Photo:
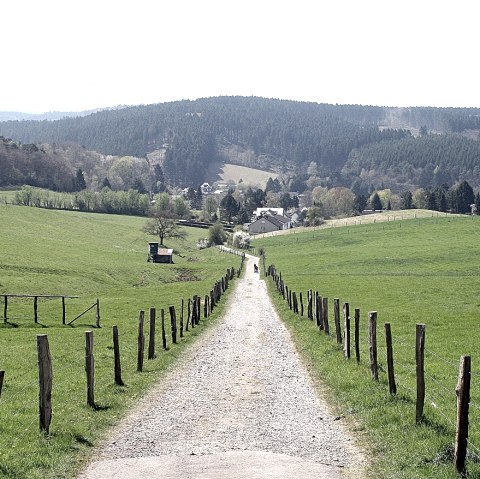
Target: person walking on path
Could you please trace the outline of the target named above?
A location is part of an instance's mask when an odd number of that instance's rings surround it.
[[[346,431],[341,419],[332,415],[327,406],[319,397],[306,369],[294,347],[288,331],[279,318],[268,295],[265,282],[254,271],[253,265],[258,258],[247,255],[245,272],[230,295],[224,316],[187,351],[177,364],[116,429],[78,479],[149,479],[153,478],[176,479],[293,478],[298,479],[359,477],[364,462],[362,454]]]

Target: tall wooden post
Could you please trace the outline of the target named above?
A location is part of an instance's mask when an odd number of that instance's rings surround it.
[[[182,299],[181,301],[181,305],[180,324],[180,338],[183,338],[184,326],[184,299]]]
[[[41,432],[48,434],[52,415],[52,405],[51,401],[52,385],[52,366],[47,335],[36,335],[37,343],[38,366],[39,380],[39,423]]]
[[[334,298],[334,317],[336,333],[336,340],[337,344],[342,344],[342,335],[340,321],[340,299],[338,298]]]
[[[425,396],[425,382],[424,361],[425,339],[425,324],[417,324],[416,327],[416,394],[416,422],[420,423],[423,417],[423,413]]]
[[[155,340],[156,318],[156,309],[152,306],[149,311],[149,337],[148,358],[149,360],[153,359],[156,357],[155,350]]]
[[[354,323],[354,331],[355,351],[356,359],[357,363],[360,363],[360,309],[356,308],[355,310]]]
[[[4,295],[4,323],[7,323],[7,319],[8,301],[8,296],[6,295]]]
[[[330,335],[328,312],[328,298],[326,297],[322,297],[322,307],[323,321],[324,331],[326,335]]]
[[[99,300],[97,297],[96,304],[96,327],[99,328],[100,328],[100,309]]]
[[[347,359],[350,359],[351,355],[351,339],[350,322],[350,318],[349,303],[344,303],[343,307],[344,321],[344,354]]]
[[[165,328],[165,316],[164,309],[161,309],[161,318],[162,336],[162,346],[165,351],[167,348],[167,344]]]
[[[471,369],[471,356],[462,356],[460,362],[458,382],[456,387],[457,401],[457,413],[456,432],[455,445],[454,460],[456,471],[461,474],[466,474],[465,462],[467,453],[469,421],[468,423],[470,395]]]
[[[377,324],[377,311],[373,311],[368,313],[369,319],[369,346],[370,366],[372,378],[373,380],[378,381],[379,378],[378,373],[377,344],[377,336],[376,332]]]
[[[177,343],[177,333],[176,318],[175,307],[173,306],[169,306],[170,319],[171,327],[171,331],[172,343],[175,344]]]
[[[137,372],[143,372],[144,352],[145,343],[144,330],[144,312],[142,309],[139,314],[138,327],[137,353]]]
[[[6,371],[0,370],[0,397],[1,397],[3,385],[5,372]]]
[[[66,307],[65,298],[63,295],[61,299],[62,305],[62,324],[65,325],[66,323]]]
[[[300,305],[300,314],[303,318],[304,312],[304,308],[302,292],[299,293]]]
[[[118,327],[115,325],[112,330],[113,334],[114,361],[114,378],[115,384],[122,386],[124,385],[122,378],[121,366],[120,355],[119,336]]]
[[[391,327],[390,323],[385,323],[386,352],[387,354],[387,366],[388,376],[389,390],[390,394],[395,395],[396,393],[396,386],[394,370],[393,344],[392,339]]]
[[[34,305],[33,303],[34,309],[34,322],[37,323],[38,323],[38,297],[36,296],[34,296]]]
[[[95,407],[94,394],[94,363],[93,340],[93,331],[86,331],[85,336],[85,365],[87,384],[87,404],[91,407]]]

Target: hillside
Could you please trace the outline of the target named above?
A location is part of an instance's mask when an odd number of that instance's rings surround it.
[[[442,171],[441,179],[451,184],[459,180],[468,180],[473,186],[480,187],[480,144],[477,140],[480,127],[480,109],[432,108],[400,108],[351,105],[332,105],[249,97],[215,97],[125,108],[98,112],[87,116],[49,121],[14,121],[0,122],[0,135],[26,143],[74,143],[101,154],[142,158],[157,157],[169,184],[181,187],[197,185],[206,179],[205,172],[212,163],[228,163],[281,173],[288,178],[298,179],[296,191],[306,179],[309,167],[330,186],[345,186],[365,190],[371,187],[386,186],[397,192],[422,186],[436,186],[431,173],[436,167]]]

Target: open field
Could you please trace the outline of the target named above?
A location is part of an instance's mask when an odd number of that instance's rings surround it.
[[[267,264],[274,264],[291,291],[302,292],[305,299],[307,289],[318,290],[320,295],[329,298],[330,323],[333,334],[333,298],[340,298],[341,304],[348,302],[352,319],[355,307],[360,309],[360,339],[361,361],[357,366],[355,359],[346,360],[333,337],[326,337],[311,322],[292,314],[269,278],[270,289],[280,312],[293,332],[299,347],[315,375],[329,385],[332,401],[336,402],[339,413],[349,418],[359,434],[363,435],[375,461],[371,477],[382,478],[456,478],[452,462],[452,449],[455,434],[456,404],[455,388],[457,383],[459,358],[464,354],[472,355],[472,383],[468,469],[470,477],[480,477],[480,373],[477,364],[480,306],[478,294],[480,288],[478,242],[480,231],[480,217],[435,216],[427,218],[338,227],[255,240],[254,246],[266,248]],[[424,422],[415,426],[415,323],[426,323],[426,404]],[[368,311],[378,311],[380,379],[378,384],[370,380],[368,341]],[[383,326],[385,322],[391,322],[398,394],[393,398],[388,392]]]
[[[133,405],[151,384],[160,377],[179,355],[222,310],[222,306],[215,310],[216,314],[185,335],[176,346],[172,347],[169,326],[167,330],[168,350],[163,352],[160,337],[160,308],[166,309],[166,322],[169,323],[168,305],[176,305],[178,320],[181,300],[209,293],[215,281],[223,276],[227,268],[240,266],[238,258],[212,249],[199,251],[195,245],[198,238],[205,236],[205,230],[189,229],[186,242],[166,240],[167,245],[175,249],[174,264],[152,264],[146,262],[148,242],[155,240],[141,231],[145,218],[56,211],[0,204],[0,314],[4,313],[2,294],[43,294],[76,295],[81,298],[67,300],[67,320],[71,319],[100,298],[101,329],[94,328],[96,315],[92,310],[74,323],[74,327],[61,325],[61,300],[38,300],[39,323],[34,325],[32,300],[10,298],[8,305],[9,320],[6,325],[0,319],[0,370],[5,370],[5,378],[0,403],[0,478],[67,478],[72,476],[108,428],[117,422],[128,407]],[[53,416],[49,437],[38,434],[38,384],[36,334],[48,334],[53,364]],[[157,359],[149,361],[145,358],[144,373],[136,373],[138,314],[142,308],[146,313],[145,333],[148,346],[148,311],[150,307],[157,307]],[[85,355],[85,333],[88,329],[94,331],[95,357],[95,396],[98,407],[94,409],[86,406]],[[113,368],[112,325],[118,325],[119,331],[124,388],[114,385]]]
[[[278,175],[277,173],[260,170],[238,165],[228,164],[223,164],[215,163],[211,168],[207,176],[212,177],[214,181],[221,183],[232,183],[237,184],[242,179],[243,184],[264,189],[269,178],[275,179]]]

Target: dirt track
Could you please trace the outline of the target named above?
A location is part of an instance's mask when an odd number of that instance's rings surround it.
[[[181,363],[145,398],[140,406],[112,434],[111,438],[97,454],[97,458],[78,479],[166,478],[170,479],[199,478],[231,479],[236,478],[293,478],[298,479],[323,478],[358,477],[363,457],[346,433],[341,419],[334,417],[319,397],[293,345],[288,332],[276,314],[268,296],[265,283],[253,271],[253,258],[247,258],[247,270],[244,278],[237,281],[224,317],[181,359]]]

